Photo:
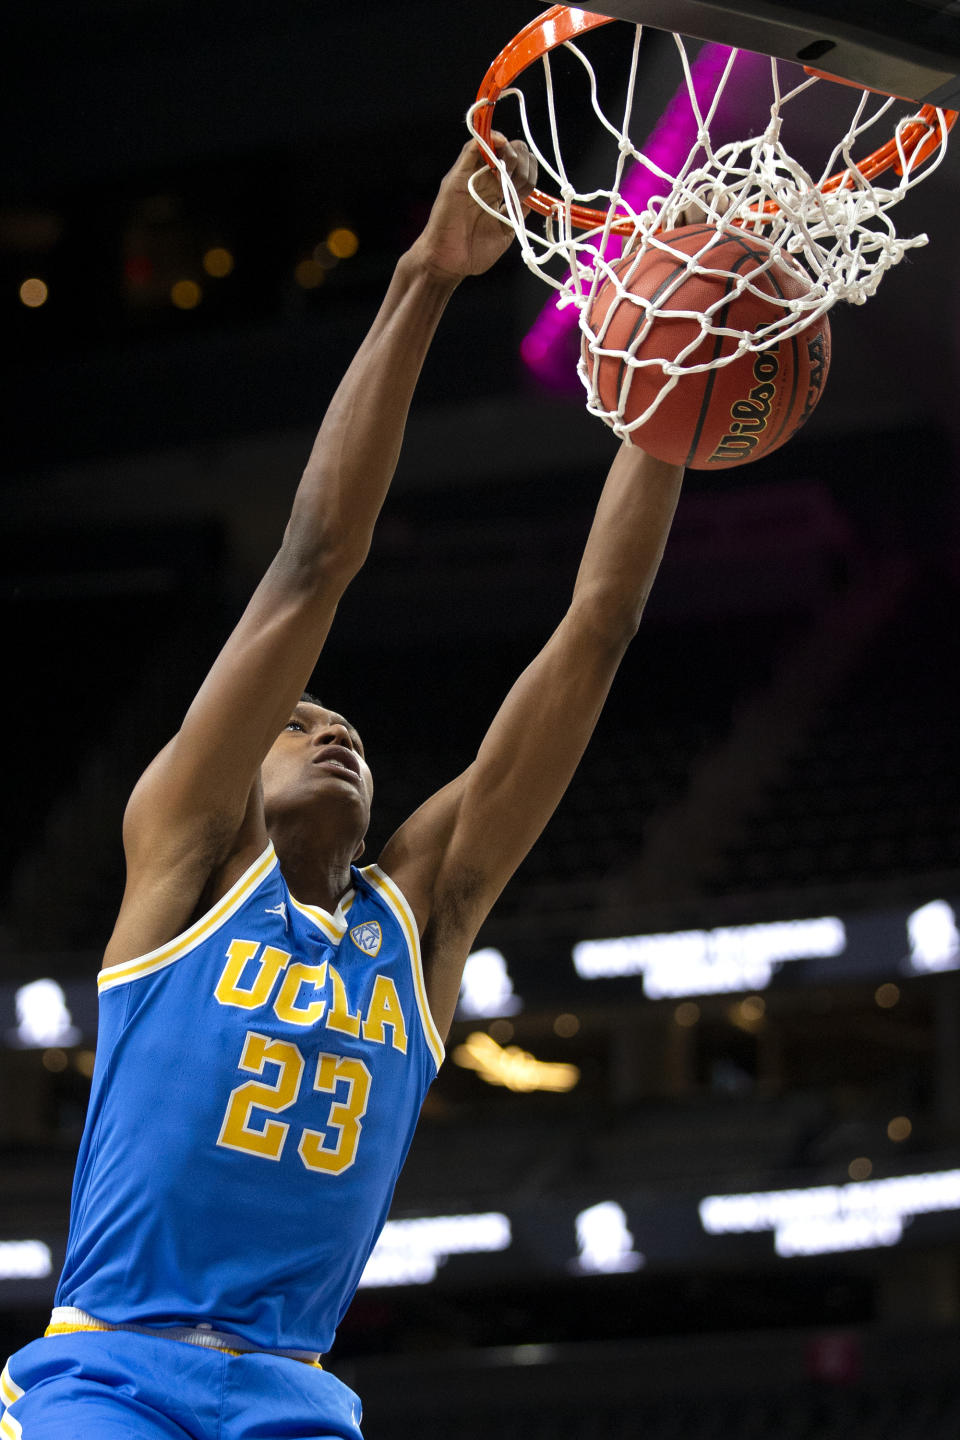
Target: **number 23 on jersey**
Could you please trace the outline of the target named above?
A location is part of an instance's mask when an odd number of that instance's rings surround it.
[[[247,1032],[239,1064],[240,1069],[263,1077],[266,1066],[277,1067],[274,1081],[247,1081],[232,1089],[216,1144],[277,1162],[283,1153],[290,1128],[289,1123],[269,1118],[255,1124],[252,1111],[262,1109],[277,1115],[292,1106],[299,1095],[306,1062],[297,1045],[252,1031]],[[358,1058],[321,1053],[318,1057],[312,1089],[333,1096],[325,1123],[336,1132],[333,1141],[321,1131],[303,1128],[296,1149],[306,1169],[338,1175],[353,1166],[368,1102],[371,1077],[367,1066]]]

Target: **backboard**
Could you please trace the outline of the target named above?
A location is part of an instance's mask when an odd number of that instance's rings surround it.
[[[947,108],[960,108],[960,6],[950,0],[841,0],[725,0],[604,0],[580,8],[678,33],[792,60],[864,86]]]

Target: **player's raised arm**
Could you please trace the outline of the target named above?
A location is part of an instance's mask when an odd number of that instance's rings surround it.
[[[431,1007],[441,1035],[447,1031],[455,1010],[463,965],[478,929],[499,894],[544,827],[568,785],[596,723],[618,665],[636,631],[663,553],[684,472],[625,444],[617,454],[606,481],[590,531],[567,613],[545,646],[512,687],[488,731],[472,766],[418,810],[389,842],[380,863],[407,894],[422,926],[425,970]]]
[[[367,555],[373,528],[395,468],[411,397],[438,320],[460,278],[487,270],[509,245],[512,233],[477,206],[467,191],[467,180],[483,163],[475,143],[470,141],[443,182],[423,234],[399,262],[383,304],[328,408],[298,489],[280,549],[190,707],[178,733],[145,773],[130,800],[124,827],[129,889],[142,871],[154,876],[189,855],[210,869],[220,861],[249,812],[259,765],[289,716],[316,663],[341,596]],[[523,144],[512,146],[499,136],[496,143],[524,192],[533,187],[532,162]],[[479,183],[493,202],[499,194],[499,181],[485,169]]]

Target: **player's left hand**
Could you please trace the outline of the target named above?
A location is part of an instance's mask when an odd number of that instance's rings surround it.
[[[497,220],[476,203],[468,187],[470,176],[478,174],[476,185],[479,194],[495,209],[499,207],[502,197],[500,177],[487,166],[477,141],[471,140],[464,147],[456,163],[444,178],[424,231],[413,247],[421,260],[437,277],[457,280],[486,271],[505,253],[514,237],[512,227]],[[510,141],[495,131],[491,139],[496,153],[502,159],[522,201],[526,199],[535,186],[537,174],[536,161],[523,141]]]

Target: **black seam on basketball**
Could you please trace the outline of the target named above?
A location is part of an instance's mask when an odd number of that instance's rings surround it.
[[[649,298],[649,304],[655,304],[665,290],[675,278],[678,272],[687,268],[686,263],[678,262],[660,284]],[[636,339],[638,332],[647,320],[648,312],[641,306],[641,314],[628,339],[628,343],[622,348],[628,352]],[[706,226],[702,230],[690,233],[688,238],[698,238],[702,235],[717,234],[713,227]],[[623,264],[624,272],[628,270],[636,257],[629,257],[627,262]],[[744,243],[738,235],[729,237]],[[615,272],[619,275],[618,267],[614,266]],[[665,251],[657,253],[670,254],[671,252]],[[647,254],[656,253],[650,249]],[[750,252],[755,255],[761,252]]]
[[[690,465],[696,453],[706,419],[717,372],[717,366],[707,371],[707,379],[693,439],[683,465]],[[745,252],[729,270],[729,278],[725,291],[725,296],[729,294],[734,282],[734,276],[745,261],[756,258],[762,252],[749,249],[743,241]],[[722,326],[726,322],[727,313],[734,297],[730,296],[725,305],[717,314],[718,323]],[[714,350],[712,360],[717,360],[725,337],[718,334],[715,338]]]
[[[763,262],[768,256],[767,247],[749,243],[746,237],[726,231],[718,232],[714,226],[706,225],[697,230],[684,226],[684,239],[693,239],[720,234],[724,242],[737,242],[743,253],[728,270],[729,275],[724,294],[728,295],[733,283],[732,278],[747,260]],[[698,446],[707,414],[717,371],[715,367],[708,371],[693,441],[683,464],[690,464]],[[621,414],[621,397],[627,372],[631,371],[631,386],[636,367],[631,366],[628,359],[620,359],[617,367],[614,399],[616,413]],[[682,262],[677,262],[648,299],[650,304],[655,304],[664,291],[687,266],[688,257]],[[625,345],[620,348],[628,355],[648,317],[648,310],[641,306],[641,314],[632,329]],[[621,267],[626,272],[637,257],[628,257],[627,262],[617,262],[613,267],[619,280]],[[718,358],[724,337],[719,335],[715,339],[712,361]],[[732,297],[718,314],[720,325],[725,323]],[[629,385],[623,402],[624,406],[628,403],[630,389]],[[778,298],[783,298],[783,292],[778,288]],[[670,249],[665,249],[661,254],[670,255]]]
[[[766,454],[778,447],[788,437],[783,433],[792,414],[797,391],[800,359],[799,346],[799,335],[793,335],[791,341],[793,362],[792,366],[791,389],[788,405],[783,413],[783,417],[775,438],[764,449],[762,453]],[[772,285],[777,289],[778,298],[784,299],[784,293],[775,274],[771,268],[767,273]]]
[[[620,348],[629,355],[639,333],[648,319],[648,310],[641,306],[639,318],[632,329],[625,345]],[[686,268],[685,264],[677,263],[649,298],[650,304],[654,304],[680,271]],[[617,414],[620,410],[620,399],[626,370],[635,371],[636,367],[630,366],[628,359],[621,359],[618,366],[616,390]],[[622,268],[629,270],[631,259]],[[710,233],[709,227],[701,233]],[[630,386],[627,391],[628,398]]]

